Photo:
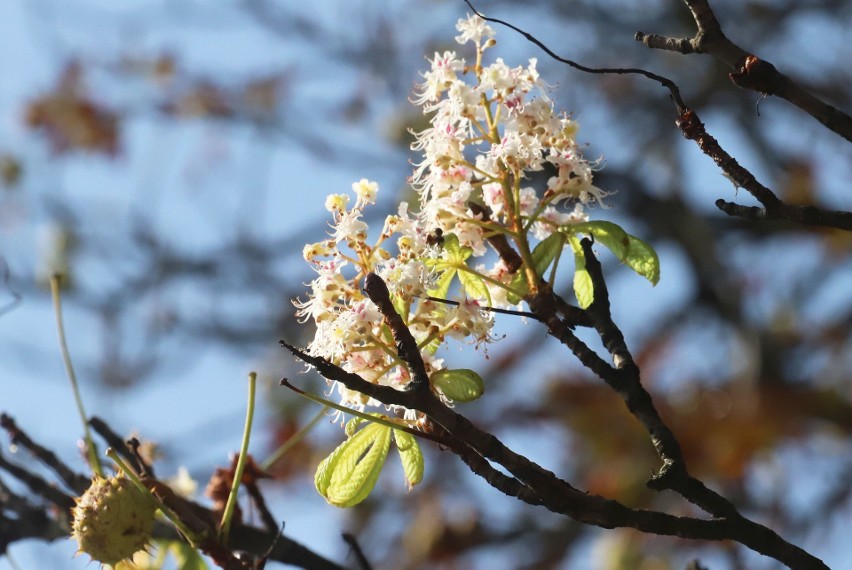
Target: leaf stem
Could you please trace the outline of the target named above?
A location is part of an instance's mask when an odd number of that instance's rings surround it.
[[[232,520],[236,504],[237,495],[246,463],[254,412],[257,376],[256,372],[250,372],[248,378],[249,382],[247,410],[244,432],[239,456],[237,461],[231,490],[227,500],[219,530],[219,541],[223,546],[227,546]]]
[[[97,475],[103,477],[103,472],[96,446],[92,437],[77,380],[73,367],[65,336],[60,289],[61,275],[57,273],[52,275],[50,279],[50,288],[57,325],[59,344],[66,372],[70,381],[77,408],[84,430],[84,438],[87,450],[87,454],[92,471]]]

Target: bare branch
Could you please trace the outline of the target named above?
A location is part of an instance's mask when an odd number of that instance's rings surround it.
[[[739,87],[782,98],[793,104],[848,141],[852,141],[852,116],[821,100],[781,72],[771,63],[748,52],[729,40],[724,34],[708,0],[684,0],[692,15],[697,27],[696,35],[692,38],[673,38],[652,34],[636,33],[634,38],[650,48],[674,51],[685,54],[697,53],[711,55],[735,71],[728,74],[730,80]]]
[[[505,446],[496,436],[477,427],[465,417],[444,405],[429,389],[428,381],[407,390],[373,384],[321,357],[312,356],[282,340],[280,344],[304,362],[315,367],[321,375],[388,405],[401,406],[424,413],[459,443],[450,446],[470,468],[498,490],[532,504],[540,504],[551,511],[569,516],[581,522],[606,528],[629,527],[650,533],[708,540],[733,540],[795,568],[827,568],[820,560],[798,547],[787,542],[770,529],[742,517],[731,503],[688,474],[676,439],[660,418],[649,395],[641,385],[636,367],[610,317],[608,297],[604,286],[595,296],[602,295],[595,309],[599,327],[614,339],[609,345],[626,360],[620,369],[609,366],[576,338],[567,325],[556,316],[556,299],[546,300],[546,293],[540,292],[530,300],[530,307],[569,342],[581,361],[588,360],[602,376],[624,399],[629,409],[646,427],[664,462],[664,467],[649,485],[657,490],[672,489],[717,517],[712,520],[673,516],[662,512],[632,509],[616,501],[580,491],[550,471]],[[411,351],[417,348],[411,333],[393,308],[386,285],[376,274],[368,274],[365,290],[382,312],[393,333],[403,359],[409,367],[412,377],[426,377],[422,359],[411,358]],[[600,265],[591,253],[591,242],[586,240],[587,265],[595,284],[603,284]],[[513,476],[507,477],[489,465],[489,461],[501,466]]]
[[[531,34],[503,20],[487,17],[475,10],[468,0],[464,1],[484,20],[504,25],[522,35],[554,59],[581,71],[599,74],[638,74],[654,80],[669,89],[678,112],[676,123],[686,138],[695,141],[704,153],[711,157],[729,178],[756,197],[766,209],[765,219],[785,219],[800,223],[845,229],[852,229],[852,213],[842,212],[826,212],[814,207],[802,208],[785,204],[768,188],[759,182],[750,171],[743,167],[719,145],[718,141],[709,134],[695,111],[687,107],[681,97],[678,86],[670,79],[641,69],[631,68],[590,68],[558,55]],[[705,31],[701,42],[721,42],[720,47],[714,48],[726,58],[729,51],[748,55],[725,38],[708,4],[708,11],[699,11],[694,13],[700,29]],[[654,44],[681,45],[685,40],[656,37]],[[749,67],[756,64],[743,61],[742,77],[757,73],[756,77],[763,73]],[[746,216],[758,216],[758,213],[748,210]],[[729,207],[730,212],[719,206],[725,213],[740,212]],[[711,32],[715,26],[718,30],[719,39]],[[644,38],[644,34],[637,34],[637,39]],[[848,129],[852,134],[852,123]],[[710,39],[705,38],[709,33]]]

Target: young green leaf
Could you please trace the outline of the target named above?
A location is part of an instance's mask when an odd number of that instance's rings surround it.
[[[395,294],[391,296],[392,304],[396,312],[402,317],[404,321],[407,321],[409,315],[410,303],[410,299],[406,299],[403,295]]]
[[[347,445],[352,440],[348,439],[342,443],[328,456],[319,464],[315,473],[315,487],[321,496],[326,496],[331,480],[331,478]]]
[[[522,272],[518,271],[514,275],[509,285],[513,292],[507,292],[507,300],[510,304],[517,305],[529,291],[528,285]]]
[[[363,428],[342,444],[319,466],[329,475],[321,477],[326,484],[321,487],[318,483],[317,488],[330,504],[340,507],[351,507],[363,501],[373,489],[386,459],[390,444],[392,428],[376,423],[372,423]],[[319,469],[315,480],[321,479]],[[329,465],[323,465],[329,460]]]
[[[543,278],[544,273],[553,261],[561,252],[565,244],[565,237],[562,233],[557,232],[552,234],[535,246],[531,255],[534,263],[535,274]]]
[[[456,369],[454,370],[441,370],[432,374],[430,379],[433,386],[437,388],[448,398],[457,402],[469,402],[477,399],[484,393],[484,383],[482,379],[475,371],[467,369]]]
[[[569,239],[574,254],[575,264],[575,271],[573,281],[574,291],[580,307],[584,309],[589,307],[594,299],[594,291],[591,277],[586,268],[586,262],[584,253],[580,244],[580,240],[575,237]]]
[[[578,301],[580,308],[585,309],[591,305],[594,299],[594,292],[591,277],[587,270],[583,267],[582,269],[576,269],[573,280],[574,291]]]
[[[635,236],[629,235],[629,251],[623,262],[637,273],[647,279],[654,285],[658,283],[660,276],[660,265],[658,256],[654,249],[648,244]]]
[[[572,225],[565,227],[574,233],[586,233],[592,235],[596,241],[611,250],[620,261],[625,261],[628,255],[630,246],[629,237],[627,233],[618,225],[612,222],[604,221],[593,221]]]
[[[449,268],[441,273],[436,283],[436,287],[427,291],[430,296],[443,299],[447,298],[452,281],[457,271],[453,268]]]
[[[449,263],[455,265],[462,264],[473,252],[472,248],[460,246],[457,235],[450,233],[444,234],[443,252],[444,256]]]
[[[459,279],[465,289],[467,296],[474,299],[483,300],[490,306],[491,304],[491,298],[490,293],[483,279],[477,275],[468,271],[463,270],[458,272]]]
[[[416,438],[409,433],[401,430],[392,430],[408,486],[410,488],[422,481],[425,464],[422,452]]]

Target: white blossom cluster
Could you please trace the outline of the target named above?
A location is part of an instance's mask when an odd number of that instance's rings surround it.
[[[575,138],[577,123],[564,113],[556,113],[536,70],[536,59],[529,60],[528,66],[509,67],[501,58],[484,67],[483,54],[495,44],[494,32],[481,18],[474,16],[459,21],[457,42],[474,44],[477,60],[470,66],[452,50],[434,55],[413,100],[430,118],[430,127],[416,134],[412,149],[423,153],[410,181],[420,196],[419,212],[410,213],[408,204],[402,202],[396,215],[387,217],[381,235],[370,244],[367,225],[362,218],[364,208],[376,202],[377,183],[362,180],[352,185],[356,200],[351,207],[349,195],[329,195],[325,205],[334,218],[329,239],[305,247],[304,256],[317,273],[307,300],[295,302],[301,319],[314,321],[318,331],[308,348],[311,354],[324,357],[369,381],[402,389],[410,380],[407,368],[397,357],[394,341],[377,308],[359,288],[368,272],[375,272],[388,284],[394,304],[419,344],[429,374],[445,367],[435,352],[449,337],[478,344],[491,341],[492,315],[481,306],[511,307],[513,275],[500,259],[489,267],[467,263],[486,254],[488,239],[502,234],[527,263],[530,258],[530,236],[542,241],[563,225],[588,221],[584,208],[607,195],[592,184],[593,165],[581,157]],[[426,297],[448,293],[447,275],[459,275],[462,296],[459,305],[441,303]],[[360,410],[379,403],[337,384],[342,404]],[[528,185],[527,174],[548,168],[554,172],[543,190]],[[471,201],[490,209],[490,220],[471,211]],[[405,417],[415,421],[416,415],[406,411]]]

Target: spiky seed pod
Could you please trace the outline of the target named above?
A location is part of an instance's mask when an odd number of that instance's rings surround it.
[[[122,560],[131,558],[134,553],[145,548],[150,541],[155,515],[156,507],[150,496],[135,486],[122,472],[111,478],[94,477],[91,486],[82,496],[76,499],[77,504],[72,510],[73,517],[72,536],[78,543],[79,551],[89,554],[93,559],[103,564],[114,565]]]

